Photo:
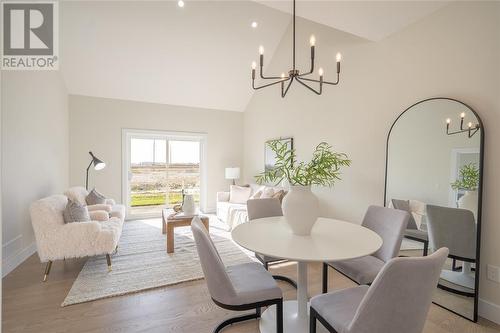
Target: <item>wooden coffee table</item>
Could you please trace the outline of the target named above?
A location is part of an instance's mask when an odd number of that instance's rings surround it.
[[[166,239],[167,253],[174,253],[174,229],[177,227],[181,227],[190,226],[192,220],[194,216],[185,216],[187,217],[180,216],[171,209],[163,209],[162,212],[162,233],[165,234],[166,232]],[[204,215],[198,215],[202,222],[209,231],[209,217]]]

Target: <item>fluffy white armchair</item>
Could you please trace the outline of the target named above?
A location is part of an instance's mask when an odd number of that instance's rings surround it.
[[[48,275],[53,261],[61,259],[101,255],[105,254],[107,258],[108,268],[111,271],[111,263],[110,254],[114,252],[117,247],[122,230],[123,223],[123,219],[116,217],[111,217],[106,221],[77,222],[65,224],[63,217],[63,212],[67,204],[68,198],[63,195],[55,195],[41,199],[33,203],[30,208],[31,218],[36,240],[38,253],[41,262],[47,262],[43,281],[46,281]]]

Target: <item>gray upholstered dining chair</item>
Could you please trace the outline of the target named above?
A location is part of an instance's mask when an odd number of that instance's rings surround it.
[[[401,245],[404,230],[406,229],[409,217],[409,213],[399,210],[376,206],[370,206],[365,215],[361,225],[377,233],[382,238],[383,243],[380,249],[372,255],[341,261],[323,263],[323,293],[326,293],[328,289],[328,267],[330,266],[358,284],[371,284],[379,272],[387,261],[397,256]]]
[[[247,210],[249,221],[261,218],[279,216],[283,216],[280,200],[276,198],[264,198],[262,199],[251,199],[247,201]],[[282,262],[286,260],[278,258],[255,253],[256,258],[263,264],[265,269],[268,270],[270,264]],[[288,277],[280,275],[273,275],[273,279],[284,281],[288,283],[297,288],[297,285],[295,281]]]
[[[236,311],[256,310],[254,314],[249,314],[228,319],[219,324],[213,331],[215,333],[219,332],[228,325],[247,320],[260,318],[261,312],[261,307],[276,305],[277,309],[276,322],[278,333],[283,333],[283,297],[281,289],[277,286],[276,282],[269,273],[259,263],[247,263],[225,267],[225,266],[208,232],[198,216],[192,220],[191,226],[202,268],[205,277],[209,292],[215,304],[225,309]]]
[[[401,257],[390,260],[382,269],[371,286],[359,286],[316,296],[311,299],[310,316],[310,333],[316,333],[317,320],[332,333],[365,333],[372,332],[395,333],[421,333],[423,329],[434,291],[438,281],[440,272],[448,254],[448,249],[442,248],[427,257]]]
[[[460,271],[448,270],[443,270],[441,277],[446,280],[451,282],[471,289],[475,289],[475,276],[471,269],[471,264],[476,262],[476,241],[477,235],[474,215],[470,210],[432,205],[427,205],[428,228],[431,248],[436,249],[436,248],[445,247],[449,248],[449,257],[456,261],[461,261],[464,263]],[[467,294],[464,291],[458,293]],[[470,293],[467,297],[475,293]]]
[[[407,200],[392,199],[391,201],[394,208],[408,212],[410,216],[408,222],[407,227],[404,233],[404,238],[406,238],[414,241],[423,243],[423,256],[426,256],[428,253],[429,244],[428,231],[419,229],[415,220],[412,214],[411,214],[409,201]]]

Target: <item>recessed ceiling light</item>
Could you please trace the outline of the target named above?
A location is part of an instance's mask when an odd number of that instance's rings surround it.
[[[253,28],[257,28],[258,24],[256,21],[254,21],[251,23],[251,27]]]
[[[182,6],[183,8],[185,4],[183,0],[179,0],[178,2],[178,6],[182,8]]]

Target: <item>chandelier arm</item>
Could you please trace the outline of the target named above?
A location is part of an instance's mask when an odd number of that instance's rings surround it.
[[[252,87],[255,91],[256,90],[267,87],[283,82],[285,82],[289,80],[289,78],[286,79],[277,81],[271,83],[256,87],[255,84],[254,80],[252,80]]]
[[[318,95],[321,95],[322,93],[322,86],[320,83],[320,87],[319,91],[316,90],[305,83],[303,82],[302,81],[303,78],[296,78],[297,81],[304,86],[310,90]],[[312,79],[311,81],[313,81]],[[319,82],[318,80],[317,82]]]
[[[323,79],[322,83],[332,85],[337,85],[339,82],[339,75],[337,75],[337,79],[336,82],[333,82],[325,81]],[[303,80],[314,82],[320,83],[322,81],[314,79],[313,79],[302,77],[300,78]]]
[[[260,66],[260,70],[259,73],[261,78],[264,79],[283,79],[279,76],[270,76],[268,77],[264,76],[263,71],[263,66]]]
[[[284,89],[284,82],[282,82],[281,89],[281,97],[284,98],[288,91],[294,79],[293,77],[292,77],[285,90]]]

